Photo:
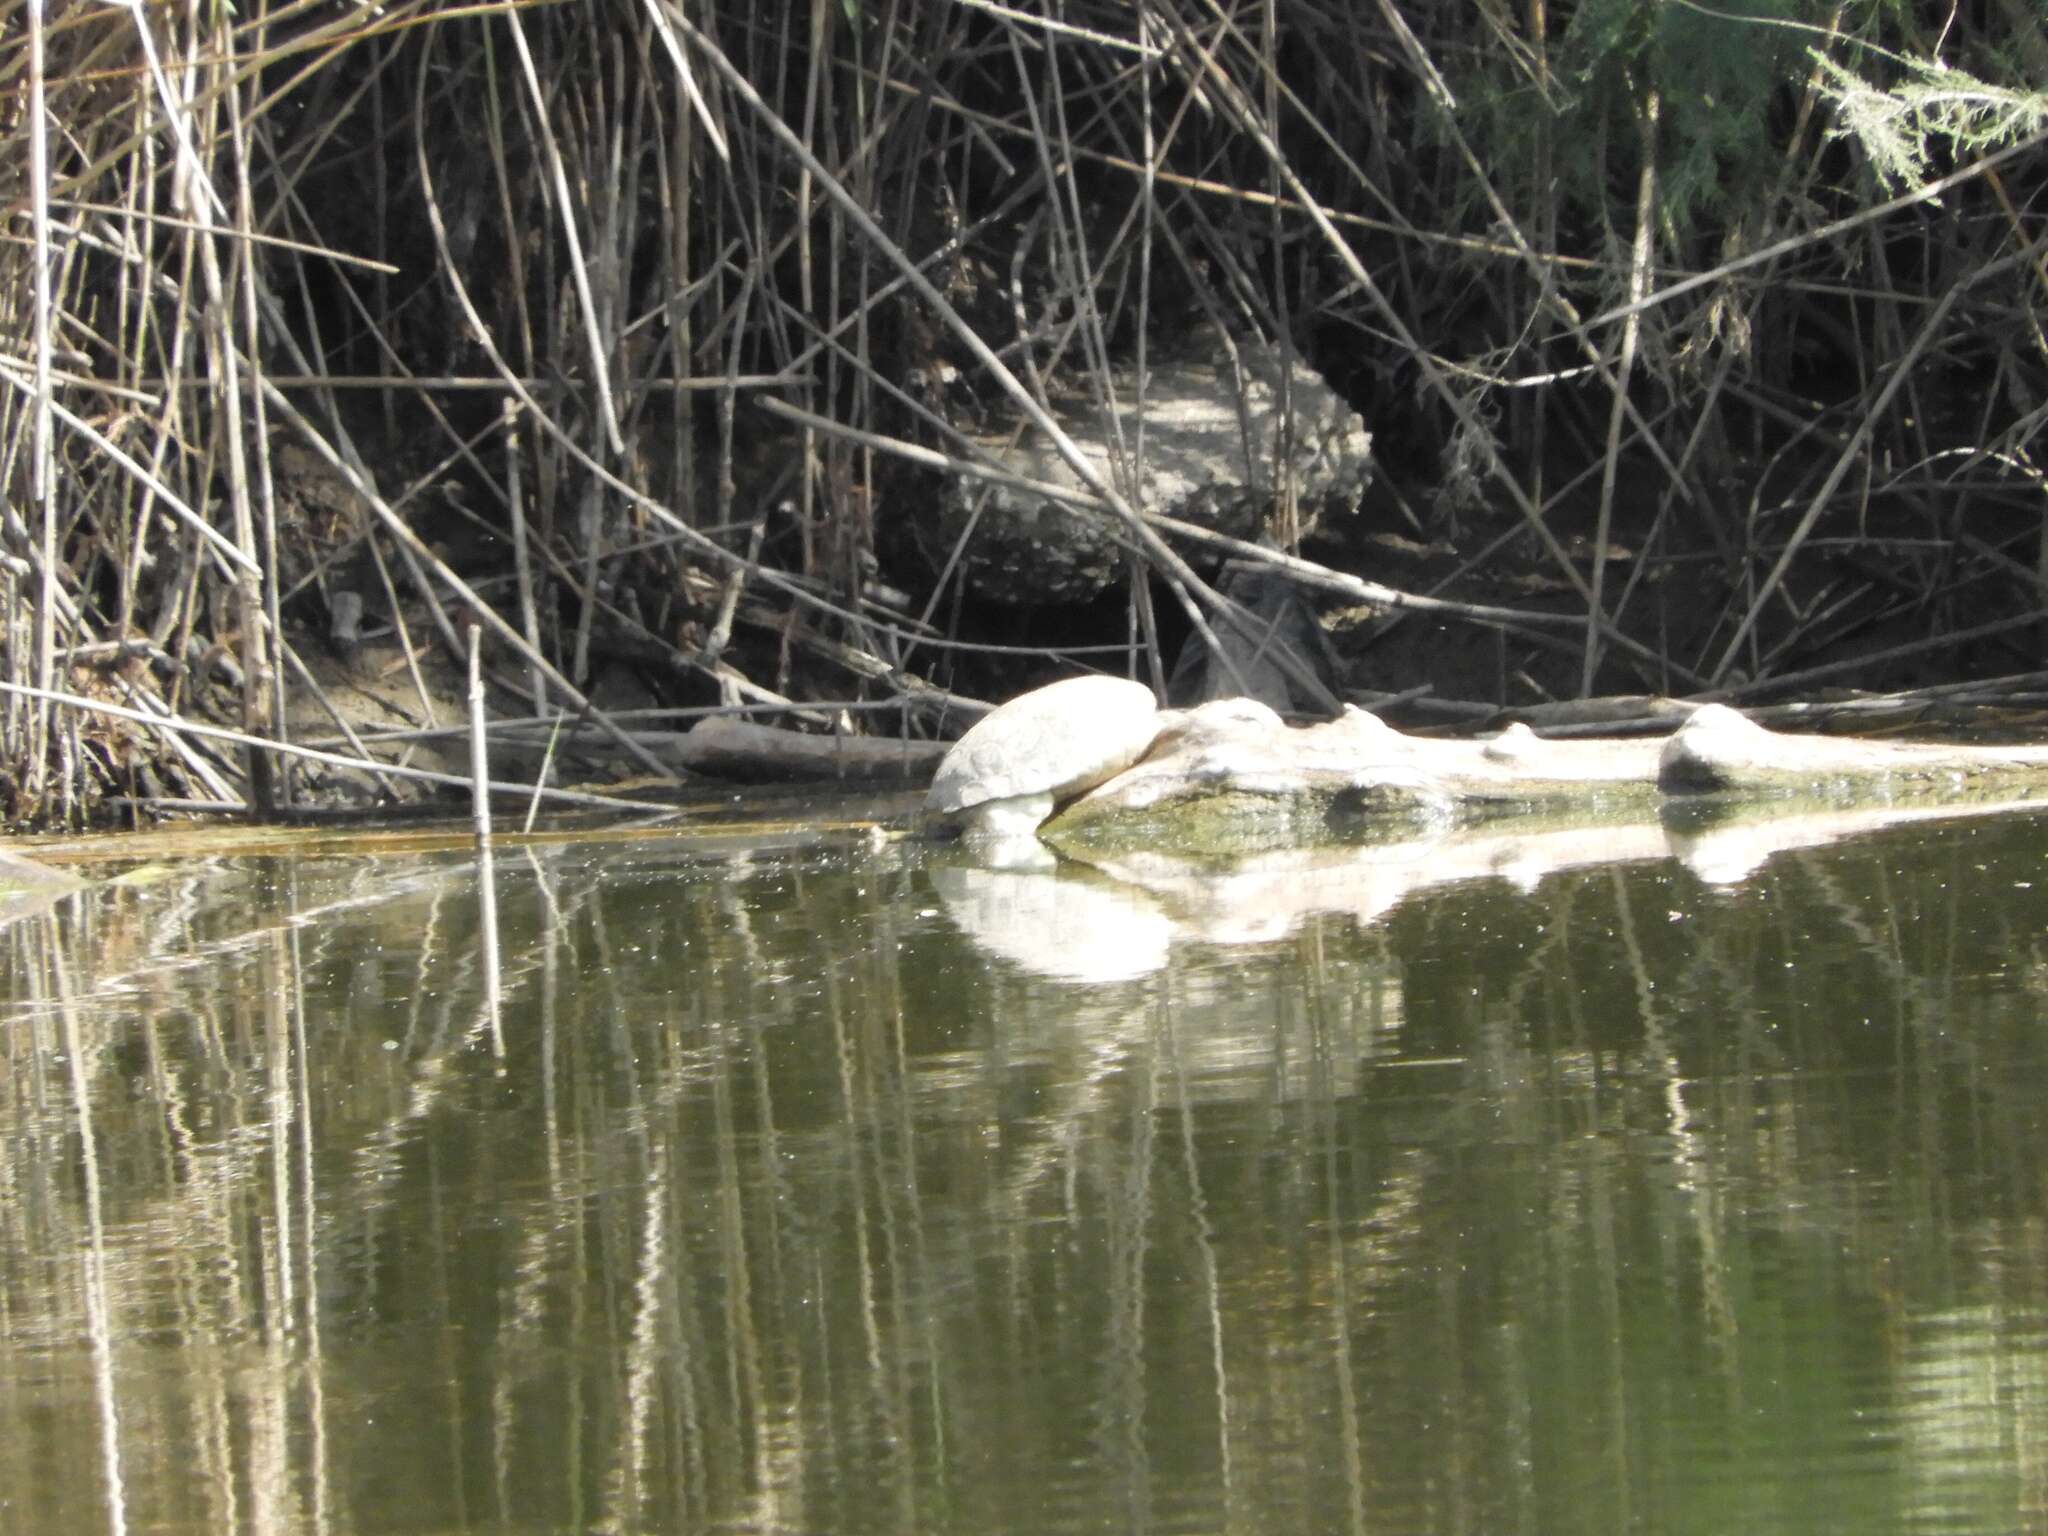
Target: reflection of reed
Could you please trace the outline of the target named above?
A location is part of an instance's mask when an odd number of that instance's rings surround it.
[[[127,1491],[123,1468],[120,1414],[114,1391],[113,1326],[109,1294],[101,1166],[91,1097],[86,1085],[87,1058],[67,968],[60,953],[50,971],[53,993],[50,999],[60,1022],[80,1154],[85,1226],[81,1286],[91,1367],[107,1525],[114,1536],[123,1536],[127,1528]]]
[[[1966,908],[1972,865],[2021,857],[1974,843],[1909,876],[1898,847],[1808,854],[1733,892],[1654,868],[1558,875],[1531,892],[1464,886],[1367,933],[1328,918],[1261,950],[1177,949],[1156,973],[1095,990],[1037,980],[956,946],[908,867],[762,857],[722,865],[533,851],[501,866],[503,1070],[493,1061],[474,887],[458,865],[398,878],[382,902],[361,870],[310,861],[113,889],[9,930],[0,1096],[0,1366],[43,1359],[41,1390],[0,1369],[0,1419],[41,1413],[69,1439],[101,1446],[95,1519],[286,1531],[498,1523],[572,1529],[1550,1529],[1654,1523],[1671,1489],[1713,1499],[1763,1529],[1796,1500],[1793,1449],[1823,1468],[1880,1465],[1869,1498],[1936,1512],[1968,1467],[2006,1523],[2042,1500],[2043,1468],[2010,1448],[2048,1443],[2037,1331],[2048,1309],[2038,972],[2026,964],[2031,909],[1981,933]],[[0,1480],[25,1521],[60,1529],[78,1497],[15,1436],[0,1435]],[[1854,1422],[1889,1436],[1881,1454],[1827,1436]]]

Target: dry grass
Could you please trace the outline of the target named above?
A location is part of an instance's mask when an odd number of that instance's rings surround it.
[[[15,825],[86,821],[111,794],[283,809],[301,793],[285,755],[246,747],[236,759],[131,716],[229,725],[250,742],[279,740],[295,694],[320,688],[301,648],[347,585],[387,610],[411,662],[476,623],[494,637],[499,701],[593,721],[644,771],[662,768],[590,695],[607,662],[630,656],[669,703],[901,702],[912,729],[937,729],[951,689],[995,682],[940,560],[904,576],[918,473],[891,445],[964,460],[969,409],[1045,420],[1042,379],[1107,376],[1111,360],[1200,319],[1299,349],[1362,406],[1423,533],[1529,552],[1564,598],[1527,625],[1575,624],[1566,687],[1755,688],[1839,658],[1845,648],[1971,632],[2009,651],[2048,582],[2035,443],[2048,402],[2039,139],[1959,148],[1943,179],[1887,197],[1836,137],[1822,68],[1783,54],[1759,148],[1725,151],[1719,201],[1701,194],[1696,122],[1660,55],[1608,82],[1563,77],[1561,58],[1602,13],[1390,4],[905,4],[196,7],[1,5],[10,226],[0,276],[12,336],[0,398],[1,809]],[[1084,471],[1143,570],[1124,631],[1150,658],[1217,608],[1191,551],[1135,514],[1124,476]],[[1296,569],[1356,582],[1340,539]],[[1856,42],[1818,28],[1800,42],[1862,69]],[[882,573],[918,587],[914,613],[888,606]],[[1270,532],[1300,560],[1283,486]]]

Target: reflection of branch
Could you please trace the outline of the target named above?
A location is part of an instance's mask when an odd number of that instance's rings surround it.
[[[290,931],[290,993],[296,1005],[291,1009],[292,1059],[300,1065],[294,1076],[298,1132],[297,1153],[294,1169],[304,1217],[298,1224],[306,1296],[300,1352],[307,1397],[309,1481],[312,1502],[311,1528],[319,1536],[327,1536],[330,1495],[324,1394],[325,1368],[317,1258],[321,1251],[315,1242],[316,1187],[313,1162],[314,1126],[311,1105],[311,1059],[307,1041],[300,929]]]
[[[67,971],[61,966],[54,969],[58,990],[54,1003],[59,1014],[81,1156],[87,1228],[83,1254],[83,1287],[96,1407],[101,1439],[101,1460],[110,1531],[121,1536],[127,1528],[126,1495],[121,1452],[121,1429],[113,1378],[112,1337],[100,1165],[78,1017],[78,1001],[70,995]]]
[[[1030,1192],[1056,1171],[1071,1185],[1075,1151],[1084,1139],[1083,1126],[1105,1107],[1108,1084],[1120,1079],[1148,1031],[1149,1016],[1141,1004],[1094,1022],[1084,1045],[1083,1067],[1063,1075],[1055,1085],[1050,1111],[1028,1122],[1040,1133],[1035,1143],[1019,1147],[1004,1195],[1010,1211],[1021,1214],[1028,1209]]]
[[[645,1497],[649,1428],[657,1402],[657,1373],[663,1361],[662,1330],[671,1239],[667,1224],[668,1205],[673,1196],[666,1139],[649,1138],[640,1217],[639,1268],[633,1282],[633,1309],[630,1334],[624,1353],[624,1428],[613,1451],[615,1461],[606,1479],[606,1508],[595,1527],[601,1531],[620,1532],[638,1529]]]
[[[1105,1170],[1104,1226],[1108,1288],[1106,1328],[1109,1343],[1101,1365],[1103,1385],[1099,1401],[1101,1445],[1111,1477],[1120,1477],[1125,1507],[1120,1525],[1135,1532],[1151,1528],[1150,1464],[1145,1435],[1146,1401],[1146,1272],[1152,1208],[1151,1185],[1159,1051],[1147,1050],[1129,1077],[1134,1090],[1128,1110],[1129,1142],[1123,1153],[1120,1179],[1115,1168]],[[1100,1144],[1113,1152],[1116,1143],[1102,1137]]]
[[[1737,1334],[1734,1306],[1728,1290],[1727,1266],[1720,1240],[1722,1224],[1721,1179],[1715,1176],[1702,1138],[1692,1127],[1694,1118],[1685,1098],[1685,1077],[1670,1038],[1665,1015],[1640,942],[1628,887],[1617,871],[1609,871],[1609,884],[1615,901],[1617,937],[1626,956],[1642,1028],[1646,1064],[1661,1078],[1672,1143],[1672,1162],[1678,1173],[1674,1186],[1683,1193],[1700,1253],[1703,1306],[1710,1332],[1724,1347],[1724,1365],[1732,1371]]]
[[[1171,1107],[1179,1124],[1183,1172],[1186,1181],[1194,1245],[1200,1262],[1204,1305],[1210,1331],[1211,1359],[1218,1410],[1218,1466],[1228,1512],[1232,1517],[1243,1513],[1236,1506],[1232,1451],[1233,1404],[1230,1391],[1219,1268],[1207,1201],[1203,1192],[1193,1132],[1194,1122],[1188,1091],[1188,1076],[1175,1023],[1177,1011],[1171,1001],[1171,990],[1178,973],[1168,975],[1168,995],[1157,1012],[1159,1037],[1166,1058],[1165,1067],[1174,1088]],[[1226,1521],[1227,1528],[1240,1528],[1235,1518]]]

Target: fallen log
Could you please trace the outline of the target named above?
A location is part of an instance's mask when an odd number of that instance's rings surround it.
[[[1766,730],[1724,705],[1701,706],[1668,738],[1545,740],[1519,724],[1485,740],[1430,738],[1402,734],[1361,710],[1313,727],[1289,728],[1227,704],[1166,716],[1151,755],[1064,807],[1039,833],[1055,846],[1146,848],[1213,852],[1391,839],[1416,831],[1516,816],[1594,822],[1701,798],[1796,800],[1817,806],[1944,804],[2048,796],[2048,748],[1900,743],[1797,735]]]
[[[864,783],[922,781],[930,777],[948,748],[947,743],[802,733],[722,716],[710,716],[698,722],[690,731],[672,738],[675,765],[707,776],[749,783],[842,781]]]

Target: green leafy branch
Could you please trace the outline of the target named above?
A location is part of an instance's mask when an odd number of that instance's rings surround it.
[[[1873,84],[1816,50],[1813,55],[1824,76],[1822,91],[1835,106],[1839,123],[1834,136],[1856,138],[1881,181],[1889,188],[1915,187],[1930,179],[1929,152],[1933,139],[1946,139],[1962,150],[1977,154],[2041,132],[2048,124],[2048,93],[1994,85],[1963,71],[1933,60],[1903,59],[1907,77],[1887,88]]]

